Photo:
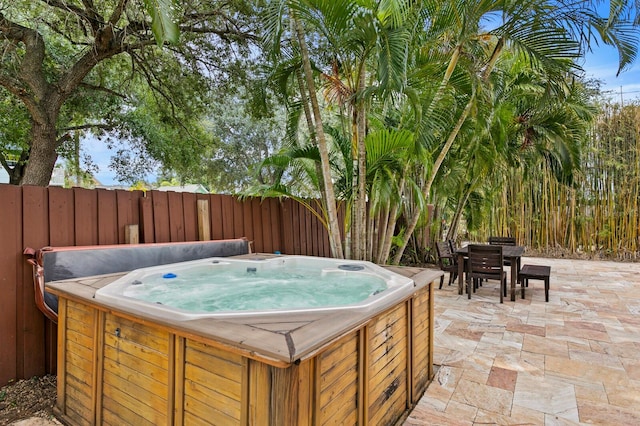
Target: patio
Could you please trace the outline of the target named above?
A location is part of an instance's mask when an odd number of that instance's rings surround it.
[[[456,284],[435,291],[435,353],[436,375],[425,394],[403,425],[454,425],[495,424],[508,425],[640,424],[640,287],[640,263],[629,263],[538,258],[525,257],[521,263],[551,265],[550,302],[544,303],[544,282],[531,280],[524,301],[518,292],[516,302],[499,303],[498,281],[491,281],[468,300],[466,294],[458,296]]]

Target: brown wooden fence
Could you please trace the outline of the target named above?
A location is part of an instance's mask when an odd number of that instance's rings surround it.
[[[246,237],[253,242],[252,247],[254,252],[276,252],[330,257],[327,233],[315,216],[300,204],[289,199],[250,199],[242,201],[227,195],[160,192],[122,191],[33,187],[27,186],[0,185],[0,387],[15,379],[55,372],[56,325],[45,319],[35,306],[31,266],[26,263],[22,253],[25,247],[122,244],[126,242],[125,231],[129,225],[138,225],[140,243],[198,241],[197,200],[208,200],[211,239]]]

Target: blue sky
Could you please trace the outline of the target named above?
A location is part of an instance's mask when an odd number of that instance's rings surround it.
[[[83,152],[88,153],[91,157],[93,162],[96,163],[99,168],[98,172],[94,173],[95,178],[104,185],[114,185],[118,184],[115,179],[115,172],[111,171],[108,166],[109,166],[110,159],[113,154],[107,147],[105,143],[91,136],[82,139],[82,148]]]
[[[116,173],[109,168],[109,164],[112,156],[115,155],[115,151],[110,150],[104,142],[99,140],[92,136],[89,136],[82,139],[82,149],[84,153],[88,153],[91,157],[92,161],[98,166],[99,170],[94,173],[95,178],[103,185],[111,186],[112,185],[120,185],[129,186],[129,183],[121,183],[116,180]],[[146,175],[146,181],[150,183],[154,183],[158,177],[154,174]]]
[[[622,93],[623,102],[640,99],[640,61],[637,60],[617,77],[616,74],[618,67],[618,55],[615,49],[607,46],[602,45],[598,47],[595,47],[593,52],[586,55],[583,66],[586,76],[603,81],[603,90],[610,94],[614,101],[619,101]]]

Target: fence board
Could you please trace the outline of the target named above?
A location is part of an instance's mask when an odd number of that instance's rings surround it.
[[[263,247],[263,251],[267,253],[273,253],[273,243],[271,239],[271,213],[269,208],[269,204],[266,200],[262,200],[260,205],[262,230]]]
[[[234,231],[233,232],[233,238],[236,238],[240,237],[245,236],[244,227],[244,220],[243,207],[241,202],[234,197],[233,208],[234,225],[233,227]]]
[[[153,203],[150,197],[139,198],[140,218],[140,225],[139,230],[141,234],[140,237],[140,241],[146,243],[151,243],[155,242],[155,231],[154,218]],[[119,218],[119,228],[122,229],[122,238],[120,242],[123,243],[126,241],[124,235],[124,226],[130,223],[122,222]],[[126,217],[126,209],[123,210],[122,217]],[[119,217],[121,217],[119,208]]]
[[[244,225],[244,233],[242,236],[246,237],[250,241],[254,239],[254,234],[253,219],[251,199],[245,199],[242,203],[242,213]]]
[[[234,225],[233,208],[234,200],[232,196],[226,195],[222,195],[221,198],[222,220],[222,224],[223,230],[222,234],[224,239],[229,239],[234,237]]]
[[[197,199],[196,193],[182,193],[183,218],[184,232],[184,237],[183,241],[197,241],[198,239]]]
[[[49,223],[52,225],[49,229],[49,244],[53,246],[70,246],[74,245],[75,239],[75,223],[76,217],[74,209],[74,194],[73,190],[66,190],[60,187],[49,187],[48,193],[49,195]]]
[[[319,219],[315,219],[317,220],[317,233],[315,238],[318,240],[319,251],[317,255],[325,257],[327,256],[326,249],[327,245],[326,245],[324,240],[325,232],[325,227]],[[320,203],[316,201],[315,204],[318,215],[322,217],[322,207]]]
[[[222,215],[222,196],[215,194],[211,196],[210,206],[211,216],[211,223],[212,239],[215,240],[224,239],[223,232],[224,227]]]
[[[19,274],[22,269],[17,267],[15,253],[22,246],[21,233],[21,214],[13,214],[14,211],[21,212],[21,193],[19,189],[4,185],[0,185],[0,198],[4,206],[0,211],[0,222],[4,228],[2,238],[3,242],[0,246],[0,291],[2,295],[0,299],[0,312],[8,319],[0,322],[0,339],[2,343],[0,347],[0,385],[5,383],[17,376],[17,354],[18,339],[17,308],[23,296],[17,284]]]
[[[281,252],[283,248],[282,245],[281,229],[282,225],[281,214],[281,209],[280,202],[278,198],[269,198],[268,201],[270,206],[269,210],[271,214],[271,230],[272,252],[279,251]]]
[[[142,203],[140,200],[145,199],[146,194],[141,191],[112,191],[116,192],[117,206],[117,229],[118,243],[122,244],[126,242],[125,226],[139,224],[140,241],[144,243],[144,231],[142,221],[143,216],[141,211]],[[153,240],[153,227],[149,231]]]
[[[75,245],[94,245],[98,244],[98,225],[97,227],[98,217],[97,192],[91,190],[80,188],[73,188],[73,200],[74,204],[73,208],[76,213],[75,222]]]
[[[155,242],[158,243],[171,242],[170,219],[168,200],[168,192],[152,191],[146,195],[151,195],[153,209]]]
[[[311,214],[307,208],[300,206],[299,210],[301,217],[301,245],[302,251],[308,253],[312,253],[312,247],[310,239],[310,232],[311,234],[310,225],[311,220],[310,218]]]
[[[307,242],[310,253],[314,256],[317,256],[319,250],[318,245],[316,239],[317,229],[316,222],[316,218],[313,210],[305,209],[308,214],[308,224],[307,235],[308,233]],[[315,210],[313,200],[308,200],[310,207]]]
[[[119,242],[118,237],[118,220],[117,197],[117,192],[102,189],[97,190],[97,204],[98,240],[98,244],[102,245],[109,244],[116,244]]]
[[[182,193],[174,192],[166,192],[167,196],[167,205],[169,217],[169,237],[171,242],[176,242],[185,241],[185,227],[184,223],[185,219],[183,204],[184,200],[183,199]]]
[[[325,245],[322,239],[324,235],[324,227],[322,223],[318,217],[314,217],[314,222],[316,222],[316,232],[313,238],[317,240],[318,248],[318,252],[317,256],[325,256]],[[322,218],[322,214],[321,206],[318,202],[314,202],[315,209],[318,215]]]
[[[254,239],[253,237],[254,245],[254,252],[265,252],[263,241],[263,229],[261,217],[261,201],[257,198],[252,198],[251,203],[252,216],[254,219]]]
[[[299,254],[302,252],[300,236],[300,215],[299,213],[300,205],[294,201],[291,206],[292,223],[290,229],[292,230],[293,248],[293,254]]]
[[[57,348],[55,344],[55,328],[40,312],[35,305],[32,272],[32,268],[18,255],[23,262],[22,275],[22,280],[19,286],[23,292],[22,299],[19,303],[22,326],[18,329],[22,336],[23,342],[18,348],[21,365],[19,372],[19,377],[29,377],[47,372],[55,372],[56,365],[50,361],[55,358]],[[49,215],[50,209],[50,192],[46,188],[29,186],[22,188],[22,224],[23,245],[27,247],[38,248],[52,244],[49,238],[51,234],[50,228],[58,226]],[[50,324],[46,328],[46,321]]]
[[[294,252],[293,231],[291,227],[293,223],[292,210],[292,205],[293,201],[290,199],[284,199],[281,204],[282,218],[283,229],[282,233],[283,247],[282,253],[287,254],[293,254]]]

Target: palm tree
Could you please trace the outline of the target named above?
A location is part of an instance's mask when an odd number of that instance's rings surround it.
[[[325,1],[315,0],[306,2],[282,1],[271,3],[267,29],[272,41],[280,40],[283,32],[281,23],[286,11],[291,14],[304,73],[305,93],[311,104],[312,120],[306,119],[315,126],[309,131],[317,140],[319,147],[326,144],[324,132],[318,127],[322,122],[315,92],[315,84],[312,77],[312,60],[324,59],[325,71],[321,75],[325,83],[325,93],[327,101],[338,105],[341,113],[340,121],[344,122],[352,143],[350,155],[352,178],[352,190],[349,196],[349,204],[352,208],[347,228],[354,241],[345,247],[350,257],[359,258],[371,257],[367,250],[367,163],[366,134],[370,128],[369,117],[372,99],[376,98],[378,103],[382,105],[405,88],[406,59],[412,31],[415,27],[415,2],[406,0],[377,3],[364,3],[352,0]],[[313,33],[316,41],[324,50],[311,55],[307,49],[307,45],[302,29],[304,25]],[[326,160],[321,148],[322,165],[324,169]],[[313,65],[321,69],[321,63],[315,61]],[[326,193],[327,205],[332,203]],[[325,174],[324,181],[329,180],[329,176]]]
[[[411,1],[401,0],[377,3],[363,3],[350,0],[336,1],[315,1],[309,2],[313,10],[310,20],[326,42],[327,51],[323,54],[328,57],[331,65],[331,71],[323,74],[328,100],[338,105],[348,119],[352,143],[352,154],[353,190],[351,200],[352,211],[351,215],[352,257],[361,259],[368,256],[366,247],[367,243],[367,179],[366,140],[372,97],[376,97],[380,103],[403,90],[406,73],[406,59],[416,10]]]
[[[471,171],[460,196],[456,211],[447,238],[455,238],[455,234],[463,209],[474,192],[484,183],[486,206],[519,206],[516,193],[505,194],[504,188],[509,188],[512,174],[520,174],[525,178],[538,174],[531,171],[546,161],[556,172],[557,182],[571,186],[573,176],[580,167],[580,153],[595,110],[586,97],[584,87],[579,83],[562,85],[566,91],[550,90],[548,77],[541,71],[531,68],[523,58],[517,57],[503,62],[494,79],[494,97],[488,101],[493,107],[490,116],[483,120],[489,124],[482,143],[470,143],[467,152],[469,158],[466,169]],[[499,229],[495,227],[490,231],[499,234],[507,231],[516,237],[518,229]],[[500,221],[500,226],[508,225],[510,211],[504,211],[505,219]],[[511,201],[505,204],[493,197],[506,197]]]
[[[338,220],[336,200],[329,161],[329,150],[324,130],[322,118],[315,85],[310,56],[305,36],[305,31],[303,24],[298,16],[299,10],[295,9],[301,5],[297,1],[274,1],[268,8],[266,38],[271,43],[273,55],[278,55],[280,51],[280,45],[284,30],[282,23],[289,11],[291,20],[300,55],[304,78],[298,81],[306,87],[300,87],[301,93],[304,93],[310,104],[311,117],[308,116],[308,124],[314,126],[308,130],[313,135],[319,149],[324,194],[331,252],[334,258],[344,258],[340,234],[340,229]]]
[[[593,2],[566,3],[543,0],[481,2],[470,2],[459,0],[452,11],[465,10],[462,14],[455,13],[439,15],[452,17],[450,23],[451,35],[456,41],[452,50],[449,68],[457,66],[457,59],[462,52],[472,51],[478,41],[484,41],[489,49],[480,74],[480,82],[486,90],[490,88],[487,84],[490,76],[505,49],[514,50],[526,56],[533,66],[545,69],[552,82],[564,82],[567,74],[577,69],[574,62],[594,41],[592,34],[594,30],[600,33],[604,42],[616,45],[621,51],[621,68],[635,57],[636,46],[631,41],[637,40],[638,28],[629,25],[632,21],[621,18],[626,9],[618,7],[607,20],[597,18]],[[425,198],[429,197],[433,183],[444,160],[464,123],[472,112],[477,91],[472,93],[435,160],[429,176],[421,187]],[[393,260],[398,263],[419,220],[421,212],[415,211],[409,220],[402,243]],[[484,31],[482,24],[496,23],[493,28]],[[448,69],[442,82],[447,82]],[[429,10],[439,10],[435,6]],[[619,7],[621,2],[615,2]]]

